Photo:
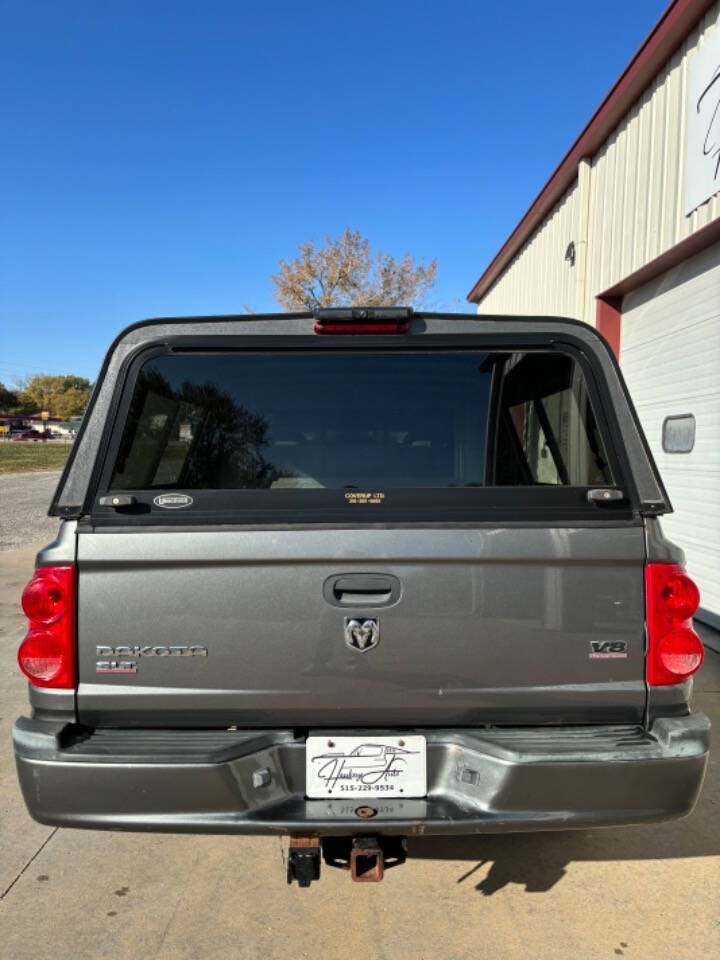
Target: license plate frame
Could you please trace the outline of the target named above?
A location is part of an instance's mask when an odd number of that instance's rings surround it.
[[[400,734],[356,735],[310,734],[306,742],[306,796],[311,799],[345,798],[366,799],[396,798],[419,799],[427,796],[427,743],[424,735]]]

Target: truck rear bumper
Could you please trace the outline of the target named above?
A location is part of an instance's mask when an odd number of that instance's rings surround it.
[[[687,815],[695,805],[703,780],[709,748],[709,720],[702,714],[656,720],[649,731],[633,726],[554,728],[421,730],[428,742],[428,795],[424,800],[305,799],[304,739],[286,731],[87,729],[22,718],[14,725],[13,738],[20,784],[30,815],[45,824],[98,829],[243,834],[310,833],[330,836],[360,833],[418,835],[543,830],[659,821]],[[360,805],[378,810],[370,822],[355,813]]]

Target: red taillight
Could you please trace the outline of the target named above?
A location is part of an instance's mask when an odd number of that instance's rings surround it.
[[[674,622],[683,622],[691,618],[699,606],[700,598],[697,586],[679,567],[671,566],[669,576],[666,572],[667,565],[657,565],[666,569],[657,572],[663,578],[660,587],[660,602],[663,609]]]
[[[648,637],[647,682],[654,686],[680,683],[697,671],[703,660],[704,648],[701,640],[692,628],[692,616],[698,607],[700,599],[697,587],[680,566],[675,564],[651,563],[646,566],[646,601]]]
[[[21,601],[24,612],[30,621],[45,624],[49,624],[58,620],[63,613],[65,597],[61,584],[49,576],[40,576],[36,574],[26,587],[23,593]]]
[[[18,662],[22,671],[35,686],[74,689],[76,676],[75,661],[74,611],[75,593],[75,567],[70,565],[39,567],[22,594],[22,607],[29,621],[29,630],[18,651]]]

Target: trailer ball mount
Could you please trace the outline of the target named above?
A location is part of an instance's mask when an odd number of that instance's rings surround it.
[[[322,838],[315,836],[290,836],[287,863],[287,883],[297,882],[300,887],[309,887],[312,881],[320,879],[321,853],[326,865],[349,871],[351,878],[354,882],[375,883],[382,881],[385,870],[401,865],[407,858],[405,837],[395,836],[331,836]]]

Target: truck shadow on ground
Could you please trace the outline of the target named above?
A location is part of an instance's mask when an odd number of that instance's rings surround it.
[[[705,780],[697,806],[689,818],[651,825],[530,833],[502,834],[467,837],[408,837],[408,858],[463,861],[455,882],[460,885],[473,883],[480,894],[490,896],[510,884],[522,885],[527,893],[541,893],[549,890],[563,879],[571,862],[656,861],[670,859],[720,856],[720,767],[717,747],[712,745]],[[705,663],[695,682],[694,708],[708,714],[716,730],[720,728],[718,697],[720,690],[720,655],[708,646]],[[720,634],[696,623],[706,643],[718,646]]]
[[[490,896],[510,884],[522,885],[527,893],[542,893],[548,891],[565,877],[570,862],[650,860],[720,856],[720,835],[717,826],[720,801],[710,799],[710,784],[706,784],[704,795],[697,810],[687,819],[659,825],[540,833],[489,835],[482,837],[408,837],[408,858],[461,861],[470,867],[458,874],[455,882],[460,885],[472,883],[481,895]]]

